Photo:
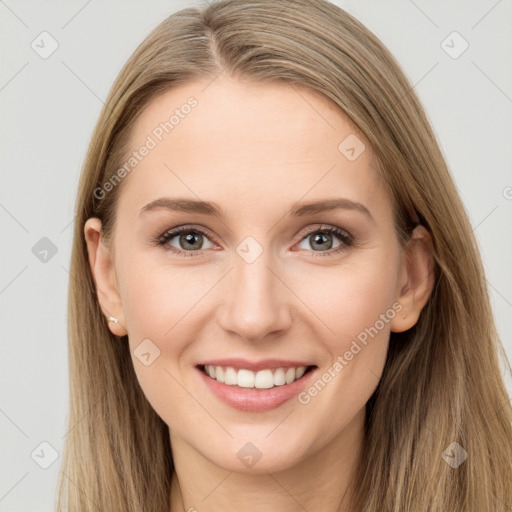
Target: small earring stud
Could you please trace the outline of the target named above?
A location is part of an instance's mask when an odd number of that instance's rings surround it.
[[[109,323],[110,322],[112,322],[117,324],[118,322],[119,324],[119,320],[116,317],[110,316],[108,318]]]

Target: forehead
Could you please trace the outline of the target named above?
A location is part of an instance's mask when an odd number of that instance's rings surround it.
[[[162,195],[201,197],[242,207],[264,203],[292,203],[307,195],[307,199],[342,196],[385,206],[386,198],[376,170],[377,164],[369,144],[340,109],[326,98],[309,89],[285,83],[260,84],[241,82],[233,78],[220,77],[212,82],[193,82],[167,91],[152,101],[142,113],[133,127],[130,142],[130,152],[146,147],[145,156],[138,159],[127,177],[121,201],[129,201],[138,208]]]

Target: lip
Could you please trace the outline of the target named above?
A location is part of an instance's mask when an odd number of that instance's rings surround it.
[[[229,359],[221,359],[209,360],[200,362],[197,366],[209,365],[227,367],[232,367],[236,369],[247,369],[255,372],[266,369],[288,368],[293,367],[297,368],[303,366],[308,367],[314,365],[310,362],[293,361],[281,359],[268,359],[257,361],[252,361],[241,358],[231,358]]]
[[[207,375],[202,369],[201,365],[195,368],[208,389],[219,399],[224,403],[236,409],[247,412],[263,412],[275,409],[299,394],[309,383],[319,367],[311,365],[300,364],[297,366],[308,366],[309,370],[299,379],[290,384],[286,384],[281,386],[276,386],[270,389],[242,388],[221,383]],[[261,362],[252,364],[252,367],[259,366],[259,369],[265,369],[295,366],[296,363],[287,361],[288,366],[265,366],[261,367]],[[227,364],[227,360],[222,360],[222,364],[210,362],[204,364],[214,364],[220,366],[237,366],[232,364]],[[241,365],[240,368],[252,369],[247,366]],[[268,359],[264,364],[268,364]],[[232,362],[235,360],[228,360]]]

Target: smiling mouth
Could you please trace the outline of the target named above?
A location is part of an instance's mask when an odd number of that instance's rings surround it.
[[[204,373],[212,379],[220,383],[230,386],[251,389],[269,389],[280,386],[285,386],[297,381],[316,367],[315,365],[296,367],[265,369],[255,372],[244,368],[236,369],[230,366],[200,365],[197,367]]]

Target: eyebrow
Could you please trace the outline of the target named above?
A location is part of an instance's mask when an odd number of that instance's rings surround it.
[[[172,211],[178,211],[208,215],[217,217],[221,219],[225,219],[226,215],[220,207],[213,202],[198,200],[194,200],[183,198],[170,198],[164,197],[153,201],[141,208],[140,216],[153,210],[160,209],[166,209]],[[366,215],[369,219],[374,220],[369,210],[361,203],[344,198],[337,198],[311,202],[294,202],[287,211],[285,216],[293,216],[300,217],[337,209],[352,210],[360,212]]]

